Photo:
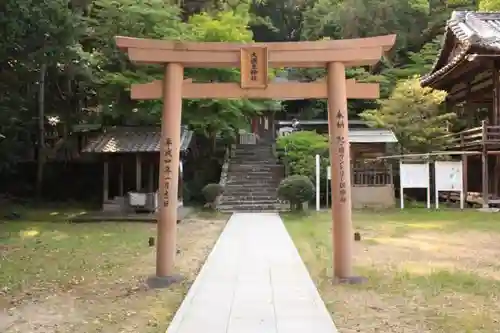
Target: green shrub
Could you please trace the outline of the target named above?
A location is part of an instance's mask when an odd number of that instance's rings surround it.
[[[278,197],[282,200],[286,200],[290,202],[291,208],[293,210],[302,210],[302,204],[312,199],[315,193],[315,189],[313,184],[309,178],[305,176],[298,175],[294,175],[286,178],[282,180],[278,188]]]
[[[207,207],[215,209],[216,203],[217,198],[221,195],[222,195],[224,189],[223,188],[220,184],[215,183],[211,183],[203,187],[202,192],[203,195],[205,199],[206,205]]]
[[[312,180],[315,176],[315,155],[319,154],[321,158],[322,174],[323,178],[326,174],[325,169],[329,164],[329,150],[328,137],[317,133],[313,131],[298,131],[287,136],[281,137],[277,140],[277,147],[278,155],[287,168],[288,175],[301,175],[309,177]]]

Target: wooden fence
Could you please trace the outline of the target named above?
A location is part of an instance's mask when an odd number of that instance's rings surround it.
[[[356,163],[352,165],[352,186],[365,187],[374,187],[392,185],[393,183],[393,177],[392,166],[389,164],[377,162],[378,163],[370,162],[366,162],[362,161]]]

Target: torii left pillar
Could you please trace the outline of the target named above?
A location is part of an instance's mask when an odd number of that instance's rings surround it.
[[[161,126],[160,161],[159,184],[159,196],[160,196],[157,232],[156,277],[167,285],[178,280],[173,276],[176,251],[177,217],[178,203],[178,187],[180,148],[181,124],[182,102],[182,87],[184,72],[183,65],[176,63],[169,63],[165,65],[165,70],[163,82],[163,106]]]

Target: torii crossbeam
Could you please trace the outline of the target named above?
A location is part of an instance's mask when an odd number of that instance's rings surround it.
[[[132,86],[131,93],[134,99],[163,99],[162,131],[159,190],[163,197],[159,211],[156,274],[158,278],[167,278],[173,274],[176,249],[176,236],[178,177],[182,98],[253,98],[288,99],[327,98],[330,145],[333,232],[334,274],[339,281],[350,282],[358,280],[352,275],[352,244],[353,240],[352,225],[350,159],[347,119],[347,98],[370,99],[378,98],[378,84],[360,83],[345,78],[345,67],[373,65],[378,62],[382,56],[392,48],[395,42],[395,34],[368,38],[307,42],[261,43],[181,42],[124,37],[115,37],[117,46],[126,52],[133,63],[164,64],[165,72],[163,82],[157,81]],[[297,82],[269,83],[268,67],[327,68],[327,81],[304,83]],[[197,83],[184,78],[184,68],[194,68],[241,68],[241,83]]]

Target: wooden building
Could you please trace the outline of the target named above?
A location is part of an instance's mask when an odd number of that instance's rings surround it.
[[[366,160],[386,155],[391,147],[391,145],[397,144],[398,140],[392,131],[387,129],[369,128],[363,120],[349,120],[349,139],[351,146],[351,159],[353,162]],[[315,131],[321,134],[328,134],[328,121],[317,119],[315,120],[299,120],[298,130]],[[287,130],[293,130],[292,125],[292,121],[288,120],[275,120],[276,137]]]
[[[351,167],[351,180],[352,188],[351,197],[353,208],[378,207],[393,207],[395,203],[394,178],[393,177],[392,166],[384,161],[376,162],[374,158],[386,155],[397,145],[398,141],[394,133],[387,129],[369,128],[363,120],[349,120],[349,132]],[[297,130],[315,131],[321,134],[328,134],[328,120],[315,119],[317,120],[299,120]],[[291,120],[275,120],[276,136],[285,135],[293,130]]]
[[[127,197],[128,192],[139,193],[154,193],[158,192],[160,145],[161,131],[160,127],[149,127],[145,128],[135,127],[120,127],[107,130],[100,135],[90,140],[88,144],[83,148],[82,153],[92,154],[103,162],[103,211],[108,212],[127,213],[130,209]],[[179,202],[182,203],[182,164],[191,143],[193,133],[183,127],[181,131],[181,151],[179,179]]]
[[[430,87],[448,92],[446,106],[449,110],[453,108],[460,118],[467,124],[466,128],[453,129],[456,133],[450,134],[449,139],[448,149],[456,151],[467,151],[467,155],[463,155],[466,191],[477,191],[482,193],[483,206],[500,203],[500,53],[500,13],[491,12],[485,13],[479,12],[455,11],[448,21],[441,50],[430,73],[422,77],[421,82],[422,87]]]

